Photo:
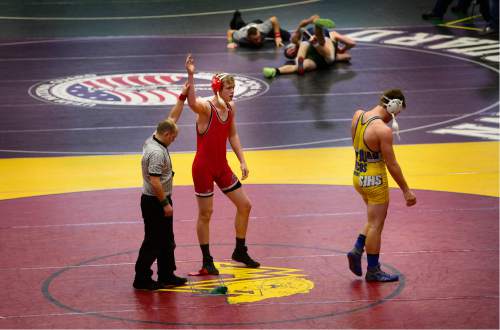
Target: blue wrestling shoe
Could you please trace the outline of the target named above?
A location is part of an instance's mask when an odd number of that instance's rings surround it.
[[[380,264],[376,266],[371,268],[367,268],[367,274],[366,272],[365,278],[367,282],[392,282],[400,280],[398,275],[389,274],[381,270],[380,265]]]
[[[351,272],[358,276],[362,276],[362,265],[361,267],[362,252],[360,253],[357,249],[353,248],[350,252],[347,253],[347,257],[349,262],[349,268]]]

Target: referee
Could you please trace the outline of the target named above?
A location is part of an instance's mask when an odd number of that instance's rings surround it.
[[[177,138],[178,130],[176,123],[182,112],[189,87],[186,83],[175,105],[167,118],[159,123],[154,134],[146,140],[143,146],[142,166],[143,188],[141,199],[141,209],[144,222],[144,237],[135,266],[135,278],[133,284],[134,289],[150,291],[172,286],[184,285],[188,279],[174,275],[176,268],[174,253],[175,243],[173,228],[173,214],[172,191],[174,173],[172,169],[172,162],[167,147]],[[153,272],[151,268],[156,259],[157,266],[158,282],[152,279]]]

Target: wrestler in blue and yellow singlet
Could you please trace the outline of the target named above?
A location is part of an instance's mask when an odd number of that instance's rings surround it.
[[[356,159],[353,177],[353,184],[355,188],[361,195],[365,202],[369,204],[383,204],[389,202],[389,193],[387,177],[386,166],[380,151],[373,151],[364,143],[364,134],[366,129],[373,120],[380,119],[380,117],[376,116],[369,119],[363,124],[364,113],[359,116],[356,127],[353,144],[356,155]]]

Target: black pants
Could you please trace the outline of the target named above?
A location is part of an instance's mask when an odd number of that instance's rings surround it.
[[[145,233],[144,237],[135,266],[136,280],[141,281],[150,281],[153,274],[151,267],[155,260],[157,261],[158,281],[164,279],[173,273],[176,269],[174,252],[175,244],[173,229],[173,217],[166,217],[159,201],[155,196],[141,195],[141,209],[144,222],[144,229]],[[171,205],[173,205],[170,196],[168,198]]]

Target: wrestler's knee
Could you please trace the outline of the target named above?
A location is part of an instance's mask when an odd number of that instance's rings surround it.
[[[198,217],[198,222],[207,223],[210,221],[213,211],[213,209],[211,208],[205,208],[207,209],[199,210]]]
[[[247,199],[238,205],[238,212],[242,213],[243,214],[250,214],[252,207],[252,206],[251,202]]]
[[[383,228],[383,224],[379,222],[372,222],[368,223],[368,230],[372,232],[381,233]]]

